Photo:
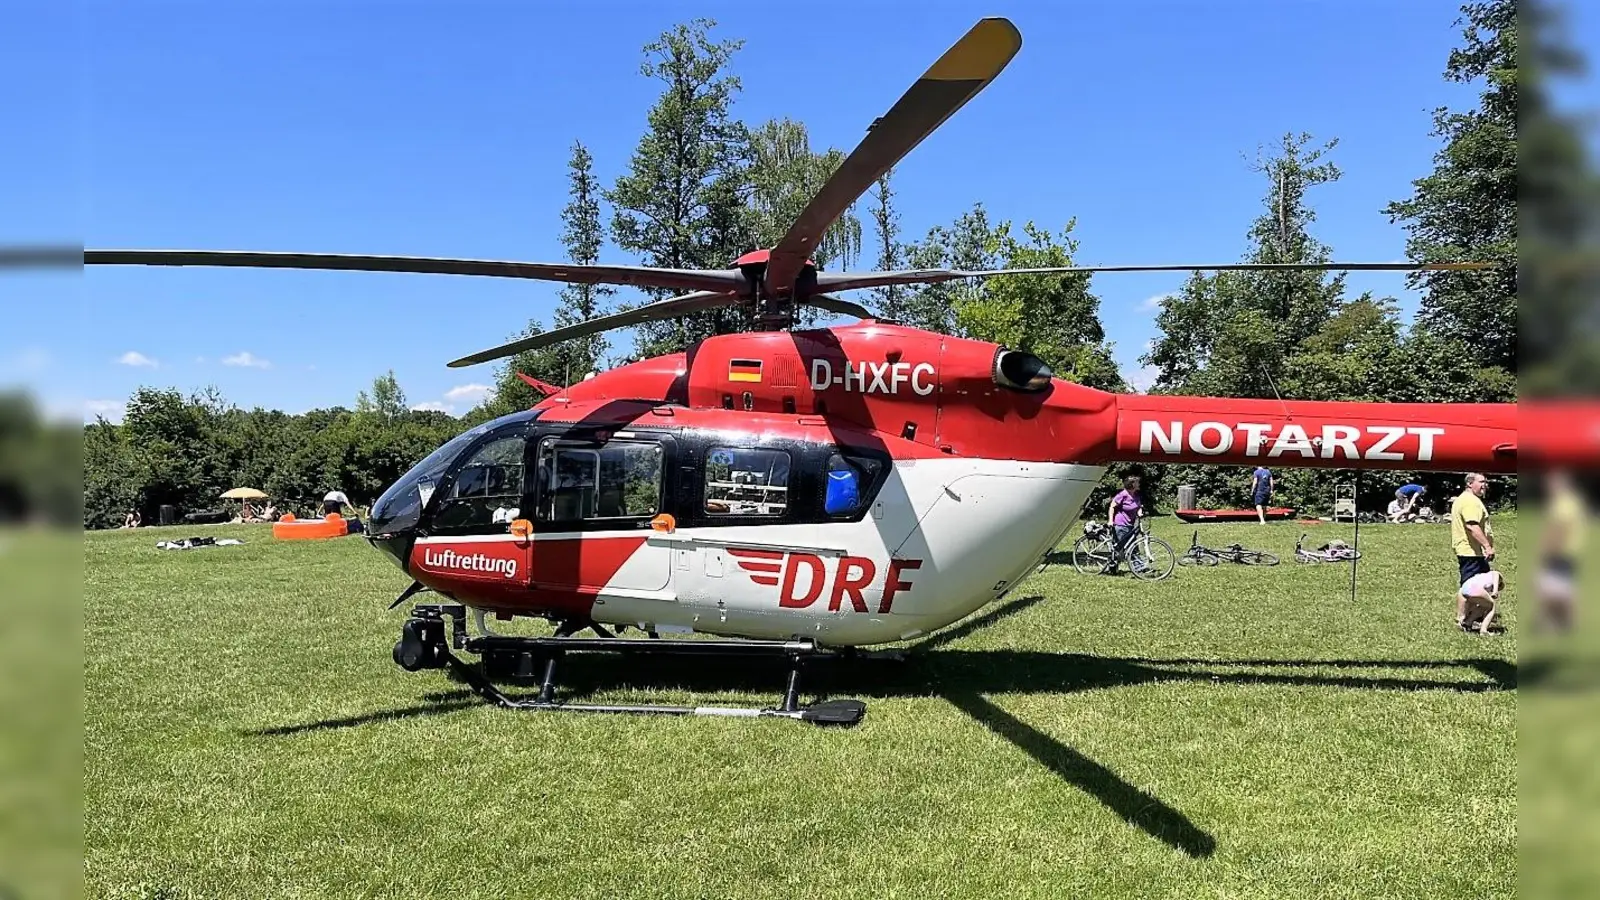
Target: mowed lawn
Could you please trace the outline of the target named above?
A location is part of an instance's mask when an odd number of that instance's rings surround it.
[[[85,870],[90,896],[186,898],[359,897],[851,897],[1510,898],[1516,873],[1516,529],[1506,520],[1497,534],[1509,583],[1505,636],[1465,636],[1453,624],[1454,563],[1446,526],[1363,526],[1356,599],[1348,565],[1296,566],[1291,551],[1302,529],[1313,545],[1352,534],[1350,525],[1199,526],[1205,543],[1241,542],[1280,554],[1279,567],[1180,568],[1164,583],[1077,574],[1068,563],[1046,568],[972,621],[917,643],[906,662],[862,661],[811,678],[805,686],[868,701],[867,719],[856,729],[827,729],[781,720],[614,716],[497,710],[439,672],[405,673],[389,657],[405,610],[385,610],[407,580],[360,538],[280,544],[265,525],[94,533],[85,540]],[[658,670],[592,658],[567,662],[565,696],[601,700],[768,704],[779,698],[782,672],[768,665],[669,660]],[[168,553],[154,542],[196,533],[243,538],[245,545]],[[1194,527],[1163,518],[1155,530],[1183,550]]]

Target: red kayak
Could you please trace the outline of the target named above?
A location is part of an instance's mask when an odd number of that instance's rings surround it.
[[[1186,522],[1232,522],[1259,521],[1257,511],[1253,509],[1228,509],[1216,510],[1180,509],[1173,511],[1176,517]],[[1294,508],[1270,507],[1263,510],[1266,520],[1283,520],[1291,518],[1295,512]]]

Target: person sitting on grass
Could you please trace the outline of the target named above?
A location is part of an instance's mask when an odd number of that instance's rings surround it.
[[[1457,624],[1464,632],[1471,633],[1475,630],[1481,635],[1487,635],[1498,609],[1498,601],[1504,585],[1503,575],[1500,571],[1492,570],[1471,577],[1461,585],[1457,597]]]
[[[1395,501],[1390,504],[1389,511],[1389,518],[1391,522],[1409,522],[1415,520],[1418,516],[1416,505],[1426,492],[1426,488],[1418,484],[1407,484],[1396,490]]]

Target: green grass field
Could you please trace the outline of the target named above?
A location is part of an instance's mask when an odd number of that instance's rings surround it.
[[[201,529],[246,545],[181,552],[156,551],[154,541],[196,532],[172,528],[90,534],[85,543],[84,871],[90,896],[119,898],[432,897],[862,897],[1481,898],[1513,896],[1517,854],[1517,530],[1508,521],[1497,534],[1510,583],[1503,636],[1466,636],[1453,626],[1455,567],[1445,526],[1364,526],[1357,599],[1351,602],[1349,565],[1298,566],[1289,558],[1301,525],[1201,526],[1207,544],[1241,541],[1282,555],[1278,568],[1181,569],[1163,583],[1076,574],[1069,565],[1050,566],[970,622],[920,642],[906,662],[862,661],[809,684],[869,702],[868,718],[855,730],[825,729],[779,720],[604,716],[507,711],[486,706],[441,672],[404,673],[389,658],[404,612],[384,609],[407,581],[363,541],[277,543],[265,525]],[[769,704],[779,697],[781,670],[685,660],[656,671],[594,659],[567,662],[565,692],[597,700]],[[1182,551],[1193,528],[1162,519],[1155,529]],[[1349,526],[1310,527],[1314,544],[1351,534]]]

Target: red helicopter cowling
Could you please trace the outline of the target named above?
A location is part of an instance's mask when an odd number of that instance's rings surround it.
[[[1413,470],[1515,472],[1517,435],[1515,404],[1410,404],[1294,401],[1112,394],[1053,377],[1039,359],[987,342],[956,338],[875,321],[829,329],[714,336],[688,352],[642,361],[582,382],[540,406],[557,406],[591,400],[640,398],[710,410],[825,416],[828,421],[895,436],[943,454],[987,459],[1104,465],[1116,461]]]
[[[831,423],[879,432],[941,454],[987,459],[1049,462],[1097,462],[1109,457],[1115,438],[1117,396],[1051,377],[1048,368],[1032,354],[1009,351],[994,343],[950,337],[896,325],[870,321],[827,329],[723,335],[705,339],[688,352],[628,364],[574,385],[560,395],[541,401],[540,409],[599,400],[647,399],[705,410],[821,416]],[[734,428],[743,420],[736,415],[728,420]]]

